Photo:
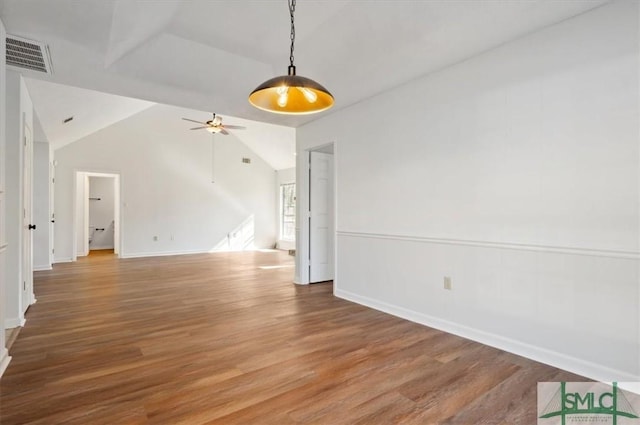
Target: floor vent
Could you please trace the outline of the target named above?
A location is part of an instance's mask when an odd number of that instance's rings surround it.
[[[7,66],[11,66],[19,68],[32,70],[52,74],[52,69],[48,46],[39,42],[26,39],[11,35],[7,35],[6,42],[6,62]]]

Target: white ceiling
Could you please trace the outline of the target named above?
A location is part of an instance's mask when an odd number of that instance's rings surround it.
[[[56,149],[78,140],[84,137],[152,106],[155,103],[100,92],[57,84],[35,79],[25,78],[26,85],[33,102],[37,117],[48,142]],[[69,117],[73,117],[72,121],[66,123],[62,122]]]
[[[295,58],[299,74],[317,80],[332,92],[336,100],[334,109],[318,115],[295,117],[271,114],[250,107],[246,97],[258,84],[271,77],[286,73],[289,53],[289,18],[286,0],[81,0],[0,0],[0,16],[10,34],[40,41],[50,46],[54,75],[23,71],[28,77],[140,99],[294,127],[350,105],[423,75],[455,63],[506,42],[604,4],[607,0],[583,0],[561,1],[537,0],[299,0],[297,5]],[[61,115],[72,115],[73,102],[67,101],[58,108]],[[41,116],[45,130],[52,119]]]
[[[119,134],[125,135],[130,134],[137,135],[143,132],[152,138],[159,134],[181,144],[187,144],[210,143],[215,140],[216,145],[228,143],[243,143],[256,154],[276,170],[290,168],[295,166],[295,128],[247,120],[226,115],[222,116],[223,124],[243,126],[246,128],[230,130],[228,135],[218,134],[213,135],[204,129],[194,130],[188,130],[199,125],[179,119],[183,117],[196,120],[206,120],[211,119],[211,114],[195,110],[162,104],[155,104],[146,110],[127,118],[121,122],[122,127],[108,134],[114,135]]]
[[[150,102],[28,78],[25,78],[27,87],[43,132],[36,131],[36,135],[43,133],[55,150],[102,129],[131,117],[157,104]],[[220,135],[215,138],[226,141],[241,141],[276,170],[295,167],[295,130],[289,127],[248,120],[224,115],[223,124],[244,126],[246,129],[233,131],[231,136]],[[145,117],[153,119],[148,124],[149,131],[175,134],[180,141],[208,141],[212,136],[206,130],[192,131],[188,130],[199,125],[180,119],[184,117],[199,121],[206,121],[212,118],[210,113],[168,105],[160,105]],[[71,116],[75,118],[71,121],[65,124],[63,120]]]

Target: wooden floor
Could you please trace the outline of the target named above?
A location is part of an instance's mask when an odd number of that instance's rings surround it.
[[[13,359],[0,382],[0,423],[53,425],[198,424],[352,424],[536,424],[536,385],[538,381],[583,380],[574,375],[332,297],[332,284],[297,286],[292,284],[293,258],[282,252],[247,252],[119,260],[112,255],[92,255],[75,263],[55,265],[52,271],[36,272],[35,287],[38,302],[29,309],[27,321],[11,351]]]

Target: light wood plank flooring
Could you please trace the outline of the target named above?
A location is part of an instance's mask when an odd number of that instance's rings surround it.
[[[282,252],[244,252],[118,260],[112,255],[92,255],[75,263],[54,265],[54,270],[36,273],[35,288],[38,302],[29,309],[27,323],[10,351],[13,359],[0,383],[0,424],[83,425],[168,424],[172,425],[231,424],[461,424],[535,424],[536,386],[537,381],[584,380],[580,377],[332,297],[332,283],[307,286],[292,285],[293,258]]]

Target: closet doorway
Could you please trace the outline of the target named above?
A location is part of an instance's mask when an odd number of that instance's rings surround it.
[[[75,257],[88,255],[93,250],[113,250],[114,254],[120,254],[120,178],[119,174],[88,172],[76,172],[75,238]]]

